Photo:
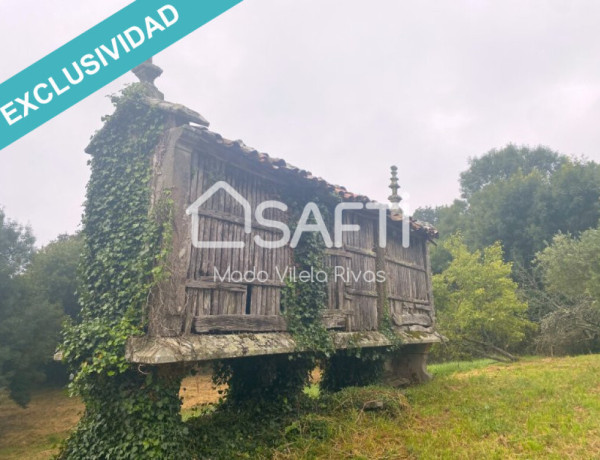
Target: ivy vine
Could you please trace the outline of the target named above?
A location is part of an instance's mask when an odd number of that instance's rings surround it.
[[[292,280],[288,278],[282,292],[282,304],[289,331],[294,338],[299,350],[307,350],[327,357],[331,355],[335,349],[331,336],[321,321],[321,315],[327,304],[327,282],[314,279],[309,282],[303,282],[299,280]],[[325,250],[326,246],[321,234],[314,232],[304,232],[293,252],[294,265],[298,273],[302,271],[324,272],[330,274],[325,262]],[[290,194],[285,202],[288,206],[291,225],[290,230],[292,234],[296,231],[297,224],[305,205],[297,196]],[[315,198],[313,200],[317,205],[322,216],[327,226],[331,228],[331,214],[326,203]]]
[[[163,263],[170,247],[172,205],[167,194],[151,207],[152,158],[167,121],[159,110],[150,108],[145,101],[144,84],[133,84],[112,99],[115,109],[113,114],[104,118],[105,125],[93,138],[89,147],[91,176],[88,184],[83,222],[84,247],[80,269],[81,285],[80,300],[82,308],[79,320],[66,325],[63,332],[62,354],[74,377],[70,387],[72,392],[81,396],[86,406],[84,416],[64,446],[59,457],[67,459],[108,458],[186,458],[185,428],[179,416],[180,400],[178,395],[181,373],[175,369],[139,369],[125,360],[125,345],[128,338],[145,332],[145,310],[149,293],[163,275]]]

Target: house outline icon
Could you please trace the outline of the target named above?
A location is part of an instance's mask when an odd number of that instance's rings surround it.
[[[186,214],[192,216],[192,243],[194,247],[202,249],[215,248],[243,248],[246,244],[242,241],[199,241],[199,215],[198,210],[209,198],[220,190],[224,190],[242,206],[244,210],[244,230],[248,235],[252,230],[252,212],[250,203],[229,184],[224,181],[218,181],[207,190],[186,209]]]

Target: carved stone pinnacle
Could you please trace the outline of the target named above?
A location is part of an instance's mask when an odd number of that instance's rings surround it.
[[[136,76],[142,83],[148,83],[154,85],[155,79],[159,77],[163,72],[161,68],[153,64],[152,58],[149,59],[133,69],[132,71]]]

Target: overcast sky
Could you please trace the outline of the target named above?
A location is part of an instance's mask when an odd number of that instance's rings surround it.
[[[165,70],[156,83],[168,100],[182,103],[206,116],[214,131],[299,166],[351,190],[384,202],[388,194],[389,165],[398,164],[401,187],[410,193],[412,206],[447,204],[459,195],[458,174],[468,166],[468,158],[508,144],[546,145],[560,152],[600,160],[600,1],[504,1],[292,0],[244,0],[241,4],[157,55],[154,62]],[[84,149],[92,133],[101,126],[100,117],[112,110],[107,95],[136,80],[131,73],[114,82],[0,152],[0,205],[9,217],[32,226],[40,245],[78,227],[89,173]],[[0,82],[5,80],[131,2],[124,0],[82,1],[0,0]]]

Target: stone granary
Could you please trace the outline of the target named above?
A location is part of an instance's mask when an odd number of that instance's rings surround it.
[[[381,327],[385,320],[403,344],[388,364],[388,376],[419,381],[427,379],[425,364],[427,349],[440,339],[434,328],[435,319],[428,245],[438,233],[427,225],[402,216],[398,203],[396,170],[393,168],[391,206],[383,211],[368,198],[332,184],[303,170],[246,146],[240,141],[231,141],[208,129],[209,123],[200,115],[181,105],[166,102],[152,82],[162,71],[149,61],[134,70],[147,89],[145,100],[149,107],[163,111],[168,120],[153,156],[153,200],[168,190],[173,203],[173,238],[168,262],[169,275],[149,297],[148,335],[129,339],[126,355],[130,362],[151,365],[204,362],[221,359],[274,354],[285,354],[301,351],[287,327],[282,292],[294,272],[295,254],[291,244],[262,248],[255,240],[274,241],[282,240],[282,230],[271,223],[275,221],[293,226],[292,196],[295,203],[318,202],[320,208],[332,217],[339,202],[355,204],[341,214],[343,225],[360,225],[360,231],[343,231],[337,245],[324,249],[322,255],[326,268],[327,297],[321,313],[321,320],[330,333],[336,348],[389,346],[394,340]],[[271,207],[263,209],[265,221],[257,218],[256,208],[265,201],[279,201],[289,205],[286,210]],[[387,243],[382,248],[379,240],[382,225],[386,226]],[[335,233],[330,218],[327,224],[332,240]],[[403,244],[406,234],[410,233],[410,245]]]

